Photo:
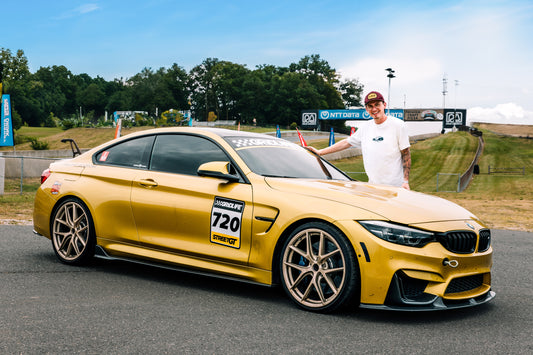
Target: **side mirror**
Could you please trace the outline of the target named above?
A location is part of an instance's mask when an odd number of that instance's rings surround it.
[[[241,180],[234,166],[230,162],[224,161],[213,161],[202,164],[198,169],[196,173],[200,176],[212,177],[217,178],[228,180],[230,182],[236,182]]]

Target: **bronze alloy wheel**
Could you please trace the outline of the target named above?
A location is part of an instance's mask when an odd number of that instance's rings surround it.
[[[52,222],[52,242],[54,250],[58,258],[63,262],[69,264],[83,264],[94,255],[95,238],[94,235],[92,219],[88,210],[82,202],[76,199],[67,199],[61,203],[55,211]]]
[[[281,261],[282,283],[285,290],[292,300],[302,308],[315,311],[330,312],[346,305],[358,293],[359,287],[359,270],[355,254],[344,235],[334,228],[324,223],[308,223],[295,230],[288,239],[283,249]]]

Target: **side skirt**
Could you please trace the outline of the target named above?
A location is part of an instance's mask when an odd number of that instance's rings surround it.
[[[183,272],[198,275],[223,279],[257,285],[269,287],[276,286],[262,283],[251,280],[244,279],[221,274],[207,272],[193,269],[166,264],[137,259],[136,258],[120,257],[112,256],[107,253],[100,245],[96,245],[95,252],[95,257],[106,260],[115,261],[123,261],[169,270]]]

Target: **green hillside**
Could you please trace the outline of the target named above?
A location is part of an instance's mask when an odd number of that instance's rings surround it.
[[[480,174],[475,176],[464,194],[471,194],[477,197],[483,197],[492,199],[503,198],[533,199],[533,140],[501,136],[490,132],[484,132],[483,136],[485,147],[479,162]],[[436,193],[437,173],[453,173],[462,174],[467,170],[475,156],[479,139],[465,132],[454,132],[412,144],[411,150],[412,162],[410,185],[413,190],[429,193]],[[362,157],[356,157],[332,162],[345,172],[364,172]],[[488,165],[494,168],[525,168],[525,175],[517,174],[488,174]],[[358,174],[351,175],[358,180],[367,181],[366,176]]]

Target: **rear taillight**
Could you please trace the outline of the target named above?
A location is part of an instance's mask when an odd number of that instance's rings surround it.
[[[43,171],[41,175],[41,184],[43,184],[51,174],[50,169],[47,169]]]

